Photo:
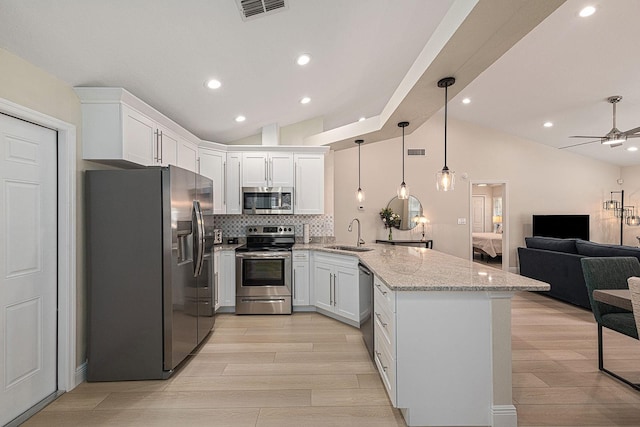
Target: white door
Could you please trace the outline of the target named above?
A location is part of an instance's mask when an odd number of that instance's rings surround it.
[[[485,196],[472,196],[472,232],[485,232]]]
[[[55,131],[0,114],[0,257],[0,425],[4,425],[52,393],[56,391],[56,368],[57,220],[57,174],[56,170],[57,148],[57,135]]]

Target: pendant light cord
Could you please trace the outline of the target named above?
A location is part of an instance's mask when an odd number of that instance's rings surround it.
[[[405,127],[402,127],[402,184],[406,183],[405,182],[404,175],[405,162],[404,164],[404,143],[405,131]]]
[[[361,170],[361,160],[360,149],[361,143],[358,143],[358,188],[360,191],[361,187],[361,182],[360,178]]]
[[[445,113],[444,134],[444,167],[447,168],[447,123],[448,101],[448,86],[445,86]]]

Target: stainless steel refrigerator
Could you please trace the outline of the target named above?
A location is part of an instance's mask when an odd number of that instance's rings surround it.
[[[170,166],[128,170],[87,171],[85,177],[86,267],[88,290],[88,351],[87,381],[161,379],[169,377],[178,364],[196,348],[213,328],[214,314],[212,286],[213,256],[205,251],[204,215],[213,218],[213,185],[210,179],[177,167]]]

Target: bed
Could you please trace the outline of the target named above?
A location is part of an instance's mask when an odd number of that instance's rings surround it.
[[[486,255],[492,258],[502,255],[502,233],[488,233],[486,232],[478,233],[473,232],[472,235],[472,244],[474,253],[479,253],[481,256]]]

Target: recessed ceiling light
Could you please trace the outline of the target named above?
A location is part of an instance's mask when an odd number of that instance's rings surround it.
[[[462,101],[463,104],[469,104],[471,102],[470,98],[464,98]]]
[[[367,118],[363,117],[360,117],[358,121],[361,122],[365,120]]]
[[[549,121],[546,122],[542,125],[547,128],[553,127],[553,123]]]
[[[478,187],[486,187],[487,185],[488,184],[480,183],[482,184],[478,184]]]
[[[210,79],[205,82],[205,86],[209,88],[210,89],[217,89],[221,87],[221,82],[215,79]]]
[[[310,98],[305,96],[306,97],[301,98],[299,102],[302,104],[306,104],[310,102],[311,100]]]
[[[591,6],[586,6],[588,7],[584,7],[579,13],[579,16],[582,17],[586,17],[590,16],[594,14],[596,10],[595,7]]]
[[[627,151],[632,152],[638,151],[638,147],[632,146],[630,147],[629,148],[628,146]]]
[[[305,53],[306,54],[302,54],[296,59],[296,63],[301,66],[307,65],[310,61],[311,58],[310,55]]]
[[[246,117],[242,115],[238,115],[235,119],[236,122],[244,122],[246,119]]]

